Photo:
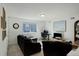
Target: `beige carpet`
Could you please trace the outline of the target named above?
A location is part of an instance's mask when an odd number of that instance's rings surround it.
[[[6,55],[11,56],[23,56],[23,54],[20,49],[18,45],[16,44],[12,44],[14,45],[9,45],[8,48],[8,54]],[[43,50],[41,50],[41,52],[36,53],[30,56],[43,56]]]

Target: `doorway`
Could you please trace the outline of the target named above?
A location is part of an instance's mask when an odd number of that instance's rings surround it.
[[[74,27],[74,42],[79,45],[79,20],[75,22]]]

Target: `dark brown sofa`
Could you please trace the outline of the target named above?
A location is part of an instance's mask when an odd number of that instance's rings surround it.
[[[27,37],[22,35],[18,35],[17,38],[17,40],[18,44],[24,55],[24,56],[28,56],[41,51],[41,47],[40,43],[34,43],[30,40],[32,39],[27,38]],[[36,39],[36,38],[35,37],[35,39]]]
[[[43,44],[43,48],[44,56],[66,56],[72,49],[72,45],[71,44],[67,42],[63,42],[53,41],[44,41],[42,42]]]

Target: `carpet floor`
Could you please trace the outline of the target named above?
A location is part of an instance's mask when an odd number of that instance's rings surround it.
[[[7,55],[10,56],[23,56],[23,54],[18,45],[19,44],[13,44],[8,46],[8,51]],[[45,56],[43,54],[43,50],[41,48],[41,52],[36,53],[30,56]]]

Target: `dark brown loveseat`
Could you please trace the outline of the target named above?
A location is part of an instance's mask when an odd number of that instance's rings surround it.
[[[72,45],[68,42],[64,42],[52,41],[45,41],[41,42],[43,43],[43,48],[44,56],[66,56],[72,49]]]
[[[18,34],[17,39],[18,44],[24,55],[24,56],[28,56],[41,51],[41,47],[40,43],[33,43],[32,44],[31,39],[27,38],[28,37],[21,35],[19,35]]]

